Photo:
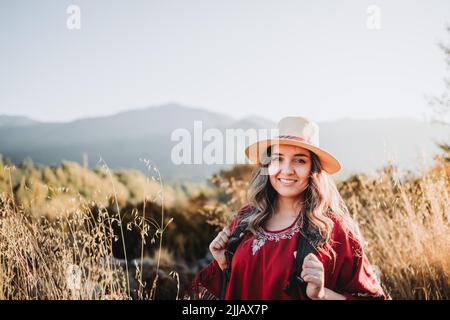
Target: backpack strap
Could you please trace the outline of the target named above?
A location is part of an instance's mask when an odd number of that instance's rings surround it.
[[[241,237],[240,236],[247,228],[247,223],[240,222],[235,229],[233,233],[228,240],[225,250],[225,256],[227,263],[226,268],[222,272],[222,285],[220,299],[223,300],[225,296],[227,284],[230,278],[231,272],[231,264],[233,256],[240,242]]]
[[[316,250],[306,238],[302,232],[299,237],[297,244],[297,252],[294,263],[294,269],[293,273],[289,276],[287,284],[283,290],[287,293],[291,293],[293,289],[300,287],[301,290],[306,291],[306,283],[300,276],[302,269],[303,262],[306,256],[311,253],[316,253]]]

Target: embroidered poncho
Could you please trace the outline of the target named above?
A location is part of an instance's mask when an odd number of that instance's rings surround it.
[[[300,289],[287,293],[283,290],[294,267],[294,253],[296,249],[298,240],[301,235],[298,218],[292,225],[282,230],[274,231],[262,230],[256,235],[246,232],[237,248],[233,258],[230,279],[227,285],[225,299],[254,300],[308,299],[305,292]],[[367,258],[358,242],[351,237],[342,224],[336,220],[334,226],[331,237],[333,249],[336,253],[336,261],[322,253],[317,253],[318,258],[324,264],[325,282],[325,287],[344,295],[347,299],[370,298],[386,299],[386,297]],[[196,274],[192,282],[191,289],[195,292],[202,290],[214,298],[219,298],[222,282],[222,271],[214,259],[210,264]],[[251,205],[247,204],[241,208],[230,224],[230,230],[232,234],[239,218],[252,209]]]

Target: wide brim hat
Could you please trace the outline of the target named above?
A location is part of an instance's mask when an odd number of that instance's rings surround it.
[[[261,160],[268,147],[276,144],[291,145],[300,147],[308,150],[314,153],[318,157],[322,167],[327,173],[332,174],[338,172],[341,168],[339,161],[330,153],[319,147],[319,128],[317,124],[307,118],[301,117],[285,117],[279,121],[277,128],[279,135],[271,138],[258,141],[248,146],[245,150],[246,157],[253,163],[261,164]]]

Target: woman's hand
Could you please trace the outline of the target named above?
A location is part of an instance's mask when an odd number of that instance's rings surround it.
[[[325,299],[324,276],[324,270],[322,262],[318,259],[316,255],[309,253],[305,258],[303,262],[302,271],[300,276],[307,284],[306,293],[309,298],[314,300],[321,299]]]
[[[226,268],[227,264],[227,262],[225,256],[225,248],[227,243],[230,236],[230,231],[227,225],[213,240],[209,245],[209,249],[214,258],[217,262],[219,266],[222,270]]]

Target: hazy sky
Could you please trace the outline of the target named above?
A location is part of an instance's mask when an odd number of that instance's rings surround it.
[[[450,21],[450,0],[405,1],[323,0],[319,1],[217,0],[103,1],[99,0],[45,1],[0,0],[0,114],[23,115],[46,121],[67,121],[83,117],[113,114],[121,111],[172,102],[211,110],[239,117],[256,114],[276,121],[285,115],[304,115],[319,121],[348,117],[382,117],[407,116],[419,118],[430,111],[424,96],[442,93],[446,67],[443,54],[436,44],[449,41],[445,28]],[[77,4],[81,11],[81,30],[69,30],[66,25],[68,15],[65,10],[71,4]],[[367,26],[369,4],[380,8],[380,30],[371,30]]]

